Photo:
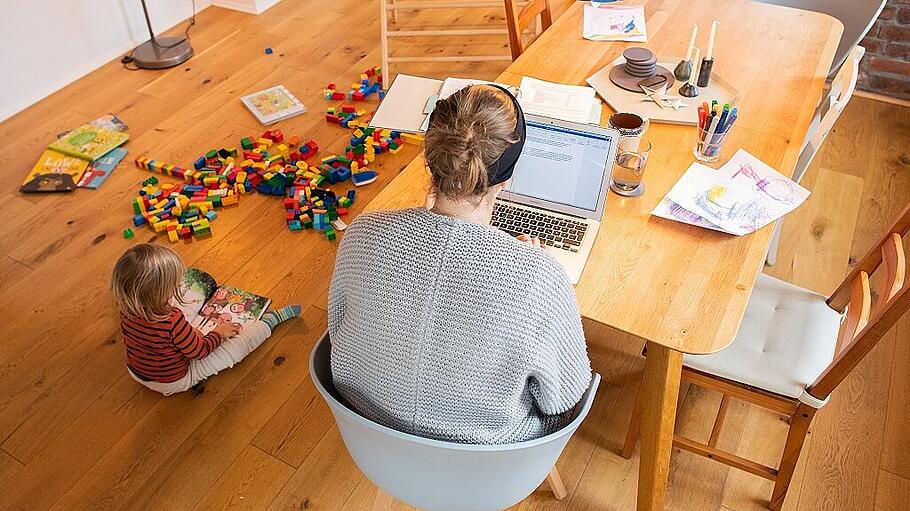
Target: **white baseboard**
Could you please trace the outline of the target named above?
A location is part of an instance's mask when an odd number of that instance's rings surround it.
[[[211,5],[240,11],[258,15],[262,13],[279,2],[281,0],[213,0]]]

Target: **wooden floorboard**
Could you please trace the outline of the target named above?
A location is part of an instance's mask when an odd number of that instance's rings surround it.
[[[364,509],[372,504],[376,490],[348,457],[331,414],[307,376],[308,352],[325,327],[327,293],[337,246],[314,233],[291,233],[284,227],[282,207],[277,199],[253,194],[218,215],[211,239],[175,246],[188,264],[201,266],[223,281],[268,295],[276,304],[301,303],[305,316],[282,327],[248,359],[206,382],[204,394],[164,398],[137,385],[126,373],[117,317],[108,298],[109,274],[118,255],[137,241],[159,240],[148,230],[136,229],[136,240],[123,240],[121,231],[130,225],[129,199],[147,174],[128,162],[140,155],[186,165],[211,147],[236,146],[240,137],[259,134],[263,129],[239,103],[240,96],[281,82],[296,93],[311,112],[279,124],[284,131],[319,141],[321,155],[342,150],[350,134],[321,118],[327,103],[318,93],[329,81],[345,86],[379,61],[379,22],[373,8],[357,0],[280,2],[259,17],[214,7],[201,12],[191,38],[197,55],[185,64],[165,71],[127,71],[115,60],[0,124],[0,139],[17,150],[0,153],[0,324],[0,510],[165,509]],[[831,290],[910,198],[910,110],[865,99],[852,100],[804,180],[814,195],[784,222],[779,261],[768,273],[823,292]],[[910,500],[910,382],[910,318],[904,318],[823,408],[812,426],[784,510],[898,510]],[[590,415],[557,463],[569,495],[558,502],[544,485],[514,508],[524,510],[634,509],[639,453],[628,461],[619,456],[642,371],[641,342],[602,326],[585,323],[593,367],[605,377]],[[42,149],[57,133],[112,111],[130,124],[129,157],[98,191],[78,190],[71,194],[23,195],[16,190]],[[732,470],[690,453],[673,450],[668,510],[761,510],[771,494],[768,481]],[[779,415],[734,401],[718,445],[757,462],[774,464],[787,430]],[[421,38],[393,48],[393,53],[457,54],[506,53],[506,37],[461,40]],[[704,441],[720,399],[717,394],[693,388],[684,394],[677,431]],[[400,64],[394,70],[437,77],[451,75],[492,79],[507,66],[502,63]],[[401,153],[379,158],[380,180],[359,190],[354,217],[419,151],[408,145]],[[450,11],[403,15],[399,27],[458,22],[504,24],[502,11],[466,14]],[[560,13],[570,1],[553,2]]]

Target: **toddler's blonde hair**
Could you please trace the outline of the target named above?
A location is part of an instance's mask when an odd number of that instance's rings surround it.
[[[181,303],[181,291],[186,268],[178,254],[168,247],[154,244],[139,244],[127,250],[116,263],[112,276],[112,291],[115,302],[120,312],[128,316],[148,321],[161,321],[167,319],[173,308],[170,300],[175,299]]]

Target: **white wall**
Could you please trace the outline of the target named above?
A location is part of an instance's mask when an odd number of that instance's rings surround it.
[[[148,32],[143,15],[140,0],[0,0],[0,122],[111,60],[118,58],[140,43],[148,39]],[[193,13],[191,0],[146,0],[156,35],[186,19]],[[209,6],[211,0],[196,0],[197,12]]]

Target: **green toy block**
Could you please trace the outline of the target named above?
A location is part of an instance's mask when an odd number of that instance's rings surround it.
[[[249,137],[245,137],[241,139],[241,147],[245,150],[250,150],[254,149],[255,146],[253,141]]]
[[[134,233],[131,229],[127,229],[123,231],[123,237],[126,239],[130,239],[134,237]]]
[[[210,150],[206,153],[206,159],[214,158],[214,157],[218,156],[218,151],[214,149]]]
[[[336,232],[333,228],[329,228],[325,230],[326,238],[330,241],[335,241],[336,239]]]

